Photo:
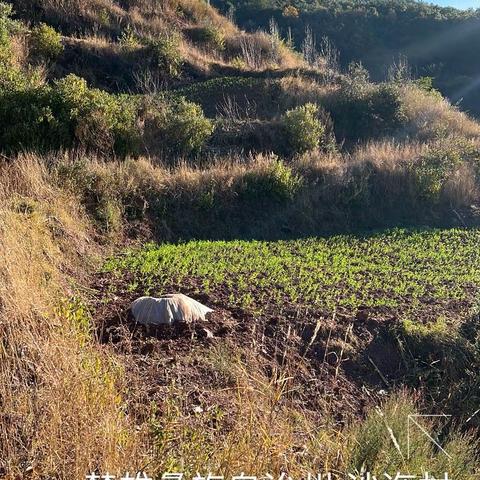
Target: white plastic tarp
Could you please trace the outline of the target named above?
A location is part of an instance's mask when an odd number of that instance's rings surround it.
[[[213,310],[193,299],[183,294],[170,294],[158,298],[149,296],[141,297],[134,301],[131,306],[131,311],[134,317],[137,322],[146,325],[151,325],[172,324],[176,322],[180,322],[191,323],[197,321],[204,321],[206,314],[213,311]]]

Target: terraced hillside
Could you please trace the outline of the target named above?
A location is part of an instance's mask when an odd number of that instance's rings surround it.
[[[433,3],[414,0],[367,0],[359,2],[354,0],[293,0],[287,3],[276,0],[213,0],[212,4],[235,19],[238,24],[250,32],[260,28],[268,29],[273,19],[280,34],[296,45],[298,49],[304,51],[310,63],[325,62],[325,58],[316,55],[313,46],[324,53],[330,63],[346,66],[351,62],[362,62],[377,80],[384,79],[393,73],[389,66],[393,63],[402,64],[404,75],[431,77],[435,86],[454,103],[459,103],[462,109],[479,116],[478,69],[474,44],[478,43],[479,7],[462,10]]]
[[[162,478],[163,473],[276,476],[302,477],[326,471],[341,475],[430,474],[468,480],[478,472],[478,325],[480,173],[480,125],[441,96],[427,80],[395,75],[387,82],[374,83],[360,64],[338,69],[326,60],[312,66],[271,23],[266,31],[246,33],[203,0],[13,0],[0,6],[0,478],[56,479],[140,475]],[[188,294],[216,309],[205,324],[146,329],[134,324],[128,307],[136,296],[174,291]],[[453,415],[419,420],[420,428],[409,430],[408,415]]]

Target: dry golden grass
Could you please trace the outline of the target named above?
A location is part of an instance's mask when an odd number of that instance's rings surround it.
[[[14,63],[18,67],[23,67],[27,64],[28,54],[29,56],[28,40],[26,36],[22,35],[14,35],[12,38],[11,45],[12,55],[11,57]]]
[[[100,33],[94,33],[80,38],[76,38],[70,37],[67,42],[86,44],[90,49],[99,53],[106,52],[113,52],[117,53],[121,50],[121,46],[117,42],[113,42],[107,36]]]
[[[203,76],[210,76],[213,66],[226,66],[226,64],[220,56],[207,51],[204,49],[199,48],[192,43],[185,40],[182,43],[180,51],[183,59],[199,73]]]
[[[226,50],[230,55],[231,59],[237,63],[240,61],[246,70],[262,71],[268,69],[289,69],[298,68],[304,66],[303,60],[299,54],[286,46],[280,39],[275,37],[264,31],[258,31],[253,33],[239,32],[235,32],[226,36],[225,40]]]
[[[42,3],[42,7],[47,14],[57,16],[62,15],[66,19],[86,20],[95,23],[100,28],[115,25],[119,27],[130,25],[138,31],[152,34],[157,33],[174,24],[179,27],[184,27],[194,24],[205,23],[221,28],[226,35],[235,35],[238,31],[237,27],[206,2],[195,0],[170,0],[159,2],[155,0],[130,0],[121,4],[114,0],[46,0]],[[23,9],[27,9],[33,5],[29,0],[17,0],[18,5]]]
[[[410,120],[410,124],[407,128],[407,134],[415,137],[419,139],[428,139],[440,136],[462,136],[468,138],[478,138],[480,135],[480,125],[464,113],[453,106],[446,100],[435,97],[427,93],[412,85],[408,85],[402,89],[405,109],[405,113]]]
[[[399,199],[415,203],[418,195],[417,174],[425,158],[453,158],[458,163],[451,171],[446,159],[446,176],[442,196],[453,208],[475,204],[480,196],[474,169],[476,164],[475,157],[470,158],[476,150],[476,142],[456,143],[451,139],[440,140],[424,143],[387,140],[373,141],[359,147],[351,153],[313,151],[290,160],[288,167],[294,175],[299,175],[305,179],[301,195],[290,205],[294,211],[317,198],[318,189],[314,186],[320,181],[324,184],[322,201],[334,209],[340,200],[338,196],[345,188],[358,190],[356,194],[368,193],[394,204]],[[101,160],[91,159],[83,166],[81,178],[93,178],[95,193],[79,189],[75,179],[70,187],[63,176],[60,181],[66,188],[77,193],[79,202],[92,195],[100,199],[101,218],[107,223],[107,231],[112,238],[122,236],[128,226],[125,222],[126,201],[131,209],[134,204],[142,218],[149,217],[149,202],[174,195],[185,208],[189,205],[196,205],[202,196],[214,194],[216,201],[226,208],[235,208],[238,193],[249,177],[270,179],[278,159],[276,155],[258,154],[247,156],[219,157],[202,166],[180,161],[174,165],[166,165],[143,158],[107,163]],[[188,224],[188,211],[181,213]],[[68,162],[77,162],[74,155]]]
[[[388,168],[397,168],[413,162],[426,152],[428,148],[428,144],[415,142],[401,143],[390,140],[384,140],[377,142],[370,142],[362,146],[355,150],[351,157],[353,162],[358,163],[372,163],[379,167]]]
[[[324,103],[324,99],[330,96],[334,96],[340,94],[340,89],[339,85],[331,82],[322,82],[304,75],[289,75],[282,78],[279,82],[281,93],[279,101],[283,109],[288,110],[309,103],[317,104],[321,108]],[[330,127],[334,127],[328,115],[325,111],[322,116]]]
[[[475,172],[471,165],[465,164],[461,164],[453,173],[446,183],[444,189],[444,196],[454,207],[469,207],[479,198],[479,189]]]
[[[239,32],[238,28],[225,17],[221,14],[207,2],[200,2],[196,0],[176,0],[176,2],[180,8],[188,14],[197,24],[205,23],[213,25],[222,29],[225,35],[233,35]]]
[[[300,54],[288,47],[282,44],[281,44],[279,49],[280,51],[280,60],[278,68],[284,69],[288,69],[301,68],[305,66],[305,62]]]
[[[85,21],[102,24],[111,22],[119,24],[126,20],[125,15],[125,11],[115,2],[111,0],[47,0],[42,3],[42,7],[47,14],[58,16],[64,20]],[[20,0],[20,3],[28,4],[29,0]]]
[[[123,400],[120,394],[121,369],[114,361],[93,345],[87,315],[72,299],[81,286],[86,269],[85,258],[92,258],[95,251],[88,222],[78,204],[63,192],[49,184],[47,171],[38,159],[31,156],[23,156],[11,164],[1,166],[0,203],[0,328],[2,341],[0,368],[0,395],[2,402],[0,429],[0,467],[6,478],[19,478],[29,471],[33,478],[52,476],[59,478],[82,478],[89,469],[110,469],[128,464],[142,458],[137,456],[135,430],[123,413]]]

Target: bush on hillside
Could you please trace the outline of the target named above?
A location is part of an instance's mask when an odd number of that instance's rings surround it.
[[[341,90],[334,93],[329,102],[329,108],[331,112],[336,130],[337,136],[351,141],[362,140],[367,138],[387,136],[393,133],[407,122],[402,99],[401,86],[395,83],[386,83],[376,84],[370,83],[367,71],[360,66],[350,68],[350,73],[343,82]]]
[[[283,117],[283,122],[287,136],[290,153],[295,153],[302,154],[319,147],[325,138],[326,130],[325,126],[319,117],[320,110],[316,104],[308,103],[294,109],[287,111]]]
[[[121,220],[113,214],[121,211],[118,207],[117,196],[121,195],[122,191],[115,182],[113,175],[107,178],[101,178],[85,157],[56,161],[53,170],[53,176],[55,183],[67,191],[81,198],[88,214],[92,216],[96,226],[102,233],[106,233],[114,231],[122,224]]]
[[[51,86],[33,82],[14,70],[9,83],[0,88],[0,140],[4,150],[11,153],[22,149],[43,151],[70,147],[74,145],[100,153],[114,153],[120,155],[135,153],[139,142],[139,132],[136,126],[137,108],[135,97],[123,95],[116,96],[100,90],[88,88],[86,81],[74,75],[70,75]]]
[[[439,99],[443,98],[442,94],[433,86],[433,78],[429,76],[422,76],[414,81],[413,83],[419,88],[425,92],[426,92]]]
[[[180,47],[181,45],[181,35],[177,32],[173,32],[168,34],[164,34],[150,41],[148,47],[152,61],[156,67],[166,74],[169,78],[176,78],[181,76],[183,59]]]
[[[11,64],[12,60],[11,45],[11,39],[10,41],[11,34],[20,29],[20,24],[16,21],[12,19],[13,11],[12,5],[8,4],[4,2],[0,2],[0,64]]]
[[[13,13],[12,6],[0,1],[0,142],[2,149],[8,153],[22,149],[33,149],[50,143],[55,148],[61,147],[68,138],[68,126],[56,117],[55,110],[52,105],[52,88],[44,84],[39,77],[39,73],[34,70],[25,73],[16,65],[11,47],[11,35],[20,29],[19,24],[11,18]]]
[[[53,28],[43,23],[33,29],[31,33],[30,42],[31,53],[36,59],[40,59],[48,61],[54,61],[63,52],[64,48],[61,35]]]
[[[455,173],[461,170],[463,175],[467,174],[475,176],[478,171],[480,163],[480,153],[478,149],[474,144],[460,138],[458,139],[452,139],[432,145],[425,154],[420,157],[419,161],[412,165],[412,170],[416,183],[418,194],[421,200],[429,203],[434,204],[444,198],[445,189],[450,183],[450,190],[453,186],[452,184],[455,180]],[[461,182],[465,185],[470,182],[468,178],[461,178]],[[461,169],[465,165],[469,165],[468,169]],[[462,188],[458,184],[455,189]],[[448,196],[452,197],[452,192],[450,191]]]
[[[135,97],[124,95],[115,96],[98,89],[90,89],[85,80],[74,75],[70,75],[56,83],[55,89],[56,101],[62,110],[67,112],[73,128],[73,136],[80,145],[88,150],[92,150],[102,153],[115,153],[123,156],[131,153],[135,153],[137,149],[140,135],[136,123],[138,106]]]
[[[260,169],[257,171],[246,173],[243,179],[243,188],[239,189],[242,195],[251,200],[257,200],[260,198],[266,198],[278,201],[286,201],[292,199],[301,187],[303,183],[302,177],[294,172],[291,167],[286,164],[275,156],[272,156],[271,160],[264,169]]]
[[[133,50],[141,45],[138,38],[134,31],[129,24],[122,32],[118,40],[121,47],[127,52]]]
[[[50,85],[44,84],[33,76],[28,77],[16,68],[0,65],[0,71],[4,71],[0,83],[0,140],[3,150],[9,153],[25,150],[45,151],[76,146],[103,155],[118,155],[122,157],[138,154],[142,141],[149,153],[162,152],[169,155],[189,155],[199,151],[213,132],[213,123],[204,116],[200,106],[181,97],[174,99],[161,98],[142,104],[139,97],[131,95],[113,95],[99,89],[89,88],[85,80],[72,74]]]
[[[183,155],[189,155],[199,152],[213,132],[214,128],[212,121],[205,117],[200,106],[187,100],[182,97],[174,99],[158,99],[150,105],[146,106],[144,139],[146,148],[150,151],[162,152],[168,155],[176,154]]]
[[[212,50],[216,51],[220,51],[224,50],[225,46],[225,36],[223,32],[219,27],[212,25],[208,25],[208,26],[196,28],[191,29],[189,33],[190,38],[193,42],[198,43]]]
[[[4,151],[10,153],[22,150],[38,150],[55,149],[71,146],[71,138],[68,117],[53,104],[53,88],[44,85],[16,89],[5,89],[0,96],[0,142]]]

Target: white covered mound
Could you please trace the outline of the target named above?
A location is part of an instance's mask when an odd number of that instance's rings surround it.
[[[204,321],[206,314],[213,311],[213,310],[185,295],[181,294],[169,294],[158,298],[146,296],[136,299],[131,306],[131,311],[134,317],[137,322],[146,325],[153,325],[172,324],[178,322],[190,323],[201,320]]]

